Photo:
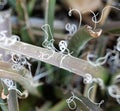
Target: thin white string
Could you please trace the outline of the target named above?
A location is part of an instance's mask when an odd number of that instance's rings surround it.
[[[77,9],[70,9],[70,11],[68,13],[69,16],[72,16],[72,12],[75,11],[79,14],[79,20],[78,31],[80,29],[82,21],[82,17],[81,12]]]
[[[98,21],[93,19],[95,18],[93,17],[92,16],[92,21],[97,24],[100,23],[103,17],[104,12],[107,8],[111,7],[109,8],[113,8],[119,11],[120,11],[120,9],[113,6],[107,6],[105,7],[104,7],[101,13],[101,16],[99,20]]]
[[[98,58],[97,60],[93,62],[93,61],[90,60],[91,56],[93,58],[97,56],[89,53],[88,53],[87,57],[87,61],[92,65],[96,67],[97,66],[99,66],[105,64],[107,60],[111,53],[112,52],[107,52],[107,54],[103,57]]]
[[[98,25],[96,24],[97,18],[96,18],[98,14],[99,13],[95,14],[92,10],[89,10],[93,14],[92,21],[94,22],[94,28],[93,29],[96,29],[96,25]],[[95,20],[93,21],[93,20]],[[95,22],[94,21],[95,21]]]
[[[89,88],[88,91],[88,99],[94,104],[99,106],[100,108],[101,104],[105,103],[104,102],[104,100],[102,100],[98,103],[95,103],[95,102],[91,100],[90,95],[90,93],[94,87],[95,86],[93,86]]]
[[[54,44],[54,39],[52,34],[51,29],[49,24],[46,24],[41,27],[41,28],[45,33],[46,34],[45,39],[42,44],[42,46],[52,50],[57,50],[54,46],[53,42]],[[50,34],[52,38],[52,39],[48,41],[48,35],[49,37],[48,33],[48,31],[49,29]],[[47,31],[46,28],[47,26],[48,28],[48,29]]]
[[[112,85],[108,87],[108,92],[111,97],[115,98],[118,103],[120,104],[120,93],[119,89],[117,85]]]

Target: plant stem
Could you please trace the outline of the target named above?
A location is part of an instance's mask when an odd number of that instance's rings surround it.
[[[0,62],[0,78],[6,78],[11,79],[17,82],[21,85],[31,93],[35,95],[36,95],[40,96],[37,94],[39,94],[36,87],[37,87],[38,84],[34,82],[32,78],[31,79],[31,75],[30,77],[26,74],[29,74],[28,70],[24,70],[26,69],[19,71],[13,71],[10,64],[9,64],[5,62]]]
[[[7,31],[6,37],[11,37],[11,28],[12,30],[10,18],[11,12],[12,11],[8,10],[6,11],[1,12],[3,11],[0,12],[0,13],[3,18],[4,18],[2,23],[1,21],[0,23],[0,31]],[[9,92],[8,107],[9,111],[19,111],[18,103],[16,91],[14,90],[10,91]],[[3,55],[5,52],[5,50],[1,49],[3,50],[1,50],[0,51],[3,51],[2,52]],[[7,58],[5,58],[5,61],[7,61]],[[4,58],[3,59],[4,61]]]
[[[54,20],[54,16],[55,6],[56,0],[46,0],[46,4],[45,15],[45,24],[49,24],[51,31],[52,35],[54,32],[54,28],[53,24]],[[50,32],[47,26],[46,28],[47,33],[48,32],[49,37],[48,38],[49,40],[52,39]],[[45,34],[45,36],[46,36],[46,35]]]
[[[8,103],[8,107],[9,111],[19,111],[18,101],[17,94],[15,90],[10,90],[9,93]]]
[[[106,6],[104,6],[108,8],[104,11],[103,17],[102,15],[102,19],[99,24],[102,25],[104,25],[106,21],[106,19],[107,19],[109,14],[111,10],[111,7],[107,7],[111,5],[112,5],[113,1],[114,0],[108,0]]]
[[[44,62],[50,64],[64,69],[79,75],[84,76],[85,73],[89,73],[94,77],[99,77],[103,79],[107,79],[102,77],[105,75],[104,74],[106,70],[103,68],[99,66],[100,67],[95,67],[91,65],[91,64],[84,60],[76,58],[72,56],[67,55],[59,53],[60,52],[54,52],[51,50],[50,50],[43,48],[32,45],[26,43],[20,42],[17,41],[16,43],[10,46],[5,46],[1,44],[3,43],[0,43],[0,47],[5,50],[7,50],[20,54],[25,55],[25,56],[33,58]],[[44,58],[42,57],[45,56]],[[46,57],[47,56],[49,57]]]
[[[51,36],[54,34],[54,25],[53,27],[54,23],[54,16],[55,6],[56,0],[46,0],[45,5],[46,5],[45,12],[45,24],[48,24],[50,26],[50,30],[49,27],[45,27],[46,32],[47,30],[48,36],[48,41],[52,40],[50,39],[55,39]],[[53,74],[53,69],[51,65],[47,64],[46,65],[47,70],[51,70],[52,68],[52,72]],[[49,78],[48,82],[49,81],[53,80],[54,76],[52,75],[51,75],[47,78]],[[44,35],[45,39],[47,35],[46,34],[45,32]]]

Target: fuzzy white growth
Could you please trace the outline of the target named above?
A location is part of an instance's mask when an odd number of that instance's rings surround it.
[[[98,12],[96,15],[92,10],[88,10],[93,14],[92,21],[94,24],[94,29],[96,29],[96,24]]]
[[[116,85],[112,85],[108,87],[108,92],[110,96],[116,99],[119,104],[120,104],[120,91],[118,86]]]

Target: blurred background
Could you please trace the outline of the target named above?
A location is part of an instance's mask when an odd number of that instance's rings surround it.
[[[25,99],[19,99],[19,105],[20,111],[72,111],[65,100],[72,96],[71,92],[74,92],[76,96],[80,98],[83,102],[76,100],[76,107],[73,111],[88,111],[91,109],[94,111],[100,111],[99,107],[92,102],[88,98],[88,93],[89,89],[92,85],[96,85],[94,89],[90,95],[92,101],[97,102],[104,100],[104,104],[101,104],[101,108],[105,111],[120,111],[120,106],[114,97],[111,97],[108,92],[108,87],[115,84],[119,88],[120,81],[119,80],[120,78],[113,79],[120,74],[120,55],[119,50],[115,49],[117,42],[118,44],[118,39],[120,35],[120,0],[7,0],[4,6],[0,5],[1,12],[10,8],[12,10],[10,20],[11,20],[12,34],[19,35],[22,42],[24,42],[38,46],[43,48],[42,44],[45,38],[45,34],[41,27],[45,24],[50,24],[51,31],[55,41],[54,42],[55,47],[59,50],[59,46],[58,45],[61,40],[65,40],[68,44],[68,48],[72,54],[74,56],[81,59],[87,60],[87,55],[89,52],[93,54],[97,55],[97,58],[105,56],[108,51],[113,51],[111,57],[116,57],[112,62],[108,62],[111,60],[109,56],[106,61],[102,66],[105,70],[105,72],[101,71],[102,79],[105,85],[105,89],[101,89],[100,86],[95,83],[87,84],[83,83],[83,77],[77,75],[70,72],[36,60],[32,59],[28,60],[31,64],[31,68],[32,74],[35,80],[43,84],[38,87],[40,97],[35,96],[31,94]],[[73,28],[69,27],[66,30],[66,25],[67,23],[76,25],[77,31],[74,26]],[[92,21],[96,18],[99,22],[96,24]],[[69,10],[76,9],[72,11],[71,17],[69,14]],[[48,31],[48,38],[50,41],[51,37]],[[92,58],[93,62],[96,58]],[[21,86],[17,86],[22,90]],[[73,107],[74,105],[72,102],[71,104]],[[85,26],[91,26],[88,28]],[[102,29],[102,33],[100,32]],[[87,43],[84,45],[82,44]],[[120,95],[120,88],[119,93]]]

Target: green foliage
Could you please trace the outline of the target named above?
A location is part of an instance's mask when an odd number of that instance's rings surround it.
[[[32,69],[30,73],[29,69],[26,65],[24,70],[17,71],[13,71],[11,64],[4,61],[0,62],[0,78],[6,78],[6,77],[15,81],[23,87],[17,87],[23,90],[23,88],[28,91],[29,95],[25,100],[19,100],[19,110],[17,104],[18,106],[16,95],[16,90],[9,92],[7,87],[1,83],[0,86],[0,91],[1,97],[4,91],[5,96],[9,94],[10,100],[7,105],[3,103],[7,102],[0,98],[0,107],[2,111],[20,111],[37,111],[63,111],[70,110],[66,101],[71,96],[71,92],[75,92],[79,100],[75,100],[76,105],[78,110],[87,111],[100,111],[104,110],[108,111],[119,111],[120,109],[118,104],[114,102],[113,98],[109,98],[107,90],[108,86],[115,84],[116,86],[115,79],[116,75],[119,75],[119,70],[116,71],[116,66],[115,72],[112,68],[111,69],[107,63],[102,66],[94,66],[87,61],[86,60],[87,52],[93,52],[98,56],[96,58],[103,57],[109,48],[109,43],[110,45],[111,49],[117,44],[115,43],[109,42],[109,36],[118,37],[120,34],[120,29],[118,28],[113,29],[109,27],[110,29],[105,31],[97,38],[92,38],[88,30],[83,23],[81,27],[74,35],[70,36],[70,40],[68,36],[65,32],[65,29],[59,30],[56,31],[54,24],[56,20],[56,14],[57,17],[62,16],[57,12],[62,12],[63,17],[63,11],[66,11],[68,5],[67,2],[63,6],[62,2],[55,0],[45,0],[41,1],[37,0],[8,0],[9,5],[15,12],[11,14],[16,17],[18,21],[17,20],[17,25],[13,26],[13,32],[20,36],[22,42],[17,41],[16,43],[11,46],[0,45],[0,49],[8,52],[13,52],[22,55],[26,56],[28,60],[31,64]],[[34,19],[34,15],[40,15],[45,17],[41,18],[37,17],[40,22],[42,21],[50,26],[51,32],[47,26],[45,29],[48,33],[48,41],[53,40],[52,35],[56,35],[60,37],[58,38],[54,36],[55,41],[54,44],[59,51],[59,41],[65,39],[68,43],[68,47],[67,47],[70,51],[71,55],[67,55],[58,51],[54,53],[54,55],[48,59],[42,57],[46,56],[45,57],[53,54],[53,50],[46,49],[41,47],[37,47],[38,41],[40,41],[42,47],[42,43],[47,35],[43,32],[39,28],[43,23],[39,24],[39,27],[33,27],[28,22],[30,18]],[[83,79],[86,73],[90,73],[93,78],[98,78],[102,79],[105,84],[105,88],[103,89],[96,84],[96,88],[92,92],[91,97],[91,101],[88,97],[88,90],[92,84],[89,85],[89,87],[84,83]],[[89,12],[87,17],[85,14],[85,18],[81,21],[92,25],[91,20],[91,16]],[[99,107],[94,102],[101,100],[105,99],[105,103],[103,109]],[[64,20],[60,19],[64,24],[70,20],[66,15]],[[76,22],[76,18],[78,18],[74,12],[72,19]],[[41,77],[36,80],[33,78],[40,75]],[[35,62],[39,64],[36,69]],[[92,44],[94,48],[89,48]],[[42,5],[36,4],[42,2]],[[94,32],[95,34],[94,29],[90,29]],[[82,54],[85,55],[82,59]],[[35,24],[37,20],[35,18]],[[59,21],[57,27],[59,27]],[[36,12],[37,8],[39,10]],[[90,44],[87,43],[90,42]]]

